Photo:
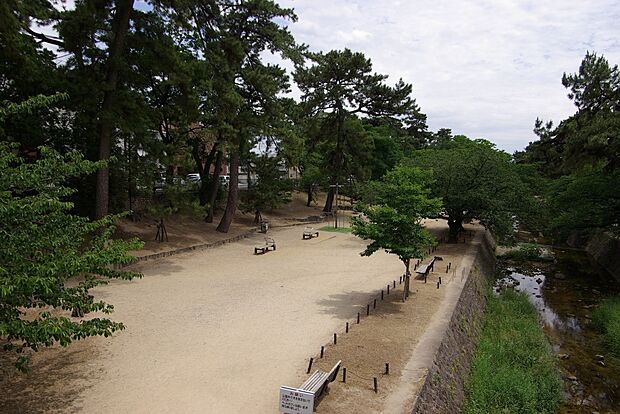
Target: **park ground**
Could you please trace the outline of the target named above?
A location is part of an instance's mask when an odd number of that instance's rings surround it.
[[[133,265],[145,278],[129,282],[117,281],[93,291],[96,297],[115,305],[114,319],[124,322],[128,328],[110,338],[90,338],[73,344],[68,348],[51,347],[33,355],[29,374],[14,374],[3,380],[0,411],[4,413],[30,412],[149,413],[159,412],[212,413],[277,413],[279,385],[298,386],[305,380],[309,357],[316,359],[313,367],[327,370],[339,359],[347,369],[347,383],[333,382],[317,407],[317,413],[365,412],[405,412],[411,405],[432,357],[429,352],[441,338],[441,327],[463,284],[462,258],[473,247],[469,244],[441,244],[434,254],[442,256],[428,282],[413,280],[411,298],[403,303],[399,278],[405,268],[397,258],[382,252],[368,258],[358,255],[366,243],[350,234],[321,232],[320,237],[302,241],[303,226],[286,226],[300,221],[293,217],[302,212],[318,215],[318,207],[289,207],[289,211],[268,217],[276,226],[269,233],[277,241],[277,250],[263,255],[253,256],[253,247],[264,242],[259,234],[209,250],[199,250]],[[196,244],[217,241],[184,229],[180,234],[173,223],[169,230],[179,248],[188,237]],[[446,222],[430,220],[426,226],[440,237],[447,232]],[[148,243],[138,256],[160,251],[163,245]],[[247,233],[252,223],[240,224],[234,228],[233,235]],[[378,378],[378,393],[373,392],[373,376]],[[325,346],[324,358],[319,358],[320,346]],[[385,363],[390,363],[390,374],[385,376]],[[449,274],[444,273],[448,262],[453,264]],[[435,286],[439,276],[443,277],[441,288]],[[339,340],[333,344],[334,332]],[[361,313],[360,325],[355,319]],[[347,321],[351,327],[345,334]]]

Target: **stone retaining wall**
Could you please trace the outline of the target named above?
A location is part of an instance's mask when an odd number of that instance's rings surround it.
[[[481,244],[472,268],[450,321],[448,328],[434,359],[416,400],[412,413],[417,414],[442,413],[459,413],[465,399],[465,393],[464,384],[469,374],[471,364],[481,330],[482,318],[486,304],[486,295],[489,284],[492,279],[495,268],[494,242],[488,232]]]

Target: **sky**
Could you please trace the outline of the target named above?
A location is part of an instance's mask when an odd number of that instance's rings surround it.
[[[529,142],[537,139],[532,130],[537,117],[557,123],[573,114],[576,110],[561,83],[563,73],[575,73],[587,51],[603,54],[613,66],[620,63],[620,2],[616,0],[555,0],[521,1],[495,0],[491,1],[445,0],[279,0],[281,6],[294,8],[299,20],[288,26],[298,42],[306,43],[313,52],[347,48],[364,53],[372,61],[375,72],[389,75],[388,83],[396,83],[400,78],[413,85],[413,96],[428,118],[429,129],[451,128],[453,133],[488,139],[507,152],[523,149]]]

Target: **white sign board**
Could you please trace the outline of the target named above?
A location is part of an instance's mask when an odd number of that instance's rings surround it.
[[[281,386],[280,389],[280,412],[287,414],[312,414],[314,407],[314,394],[310,392],[289,387]]]

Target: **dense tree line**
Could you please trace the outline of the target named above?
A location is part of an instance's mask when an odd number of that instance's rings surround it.
[[[594,53],[587,53],[576,74],[563,74],[562,83],[568,90],[568,96],[576,106],[576,113],[554,126],[552,122],[547,122],[537,119],[534,130],[540,140],[530,143],[524,151],[514,154],[517,160],[529,174],[535,190],[546,207],[540,212],[545,216],[540,228],[563,243],[569,237],[584,240],[595,231],[609,231],[617,234],[620,230],[620,196],[618,192],[620,185],[620,71],[616,65],[611,66],[605,58]]]

